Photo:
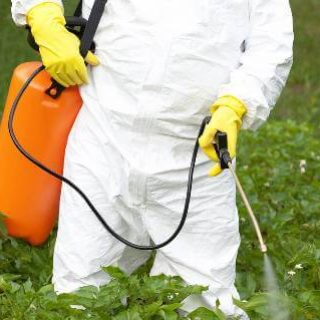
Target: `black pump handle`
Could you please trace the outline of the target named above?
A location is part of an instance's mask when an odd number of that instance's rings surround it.
[[[80,47],[80,51],[81,55],[85,58],[90,49],[93,53],[95,50],[95,45],[93,39],[104,11],[105,6],[108,0],[95,0],[88,21],[81,17],[82,1],[80,0],[76,10],[74,16],[70,17],[66,17],[66,26],[68,30],[76,35],[80,38],[81,42]],[[52,80],[52,85],[44,92],[52,98],[56,99],[61,95],[65,88],[63,86],[53,79]],[[39,51],[39,46],[37,45],[29,27],[27,27],[28,31],[28,41],[31,47],[37,51]],[[80,27],[80,31],[75,28]]]
[[[73,33],[80,38],[81,38],[85,29],[87,24],[87,20],[81,17],[73,16],[67,16],[66,18],[65,16],[66,22],[66,26],[69,31]],[[52,81],[51,85],[45,92],[47,95],[54,99],[55,99],[59,98],[63,91],[64,91],[65,87],[58,83],[56,80],[52,79]],[[31,32],[30,27],[27,27],[28,31],[28,35],[27,39],[29,44],[34,50],[39,51],[39,47],[35,41],[35,40]],[[94,45],[95,44],[91,43],[91,50],[94,51]],[[75,28],[80,27],[80,31],[79,31]]]
[[[65,17],[66,21],[66,26],[69,27],[73,28],[76,27],[81,27],[85,28],[87,23],[87,21],[86,19],[82,17],[72,16],[67,16]]]

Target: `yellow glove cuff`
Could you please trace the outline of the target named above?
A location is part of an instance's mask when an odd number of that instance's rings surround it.
[[[38,25],[42,26],[45,25],[52,23],[53,21],[64,26],[65,26],[66,22],[64,16],[64,8],[58,4],[57,3],[49,2],[43,2],[39,4],[32,7],[26,14],[27,24],[31,27]]]
[[[220,107],[222,106],[227,107],[233,110],[238,116],[241,119],[247,111],[247,109],[244,103],[239,99],[233,96],[229,95],[225,96],[223,96],[217,99],[216,101],[211,107],[210,111],[213,113]]]

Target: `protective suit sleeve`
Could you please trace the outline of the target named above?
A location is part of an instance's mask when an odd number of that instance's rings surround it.
[[[12,16],[15,23],[19,26],[23,26],[27,24],[26,19],[26,15],[29,10],[35,6],[41,3],[48,2],[50,2],[58,4],[63,7],[62,1],[60,0],[11,0],[12,5],[11,8]]]
[[[240,61],[240,66],[231,73],[229,82],[221,86],[218,93],[219,97],[231,95],[237,97],[244,102],[247,108],[247,112],[243,119],[243,128],[255,130],[267,119],[279,96],[286,82],[292,65],[293,57],[293,38],[294,40],[292,15],[289,0],[249,0],[250,26],[249,34],[244,44],[245,48]]]

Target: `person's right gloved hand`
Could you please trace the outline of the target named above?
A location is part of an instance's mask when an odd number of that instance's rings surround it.
[[[43,2],[30,9],[27,14],[27,22],[31,29],[32,34],[39,47],[43,64],[50,75],[54,79],[65,87],[76,85],[80,85],[88,82],[88,74],[85,62],[91,65],[95,66],[99,64],[98,58],[90,51],[84,60],[80,53],[80,40],[65,28],[66,22],[63,13],[63,8],[57,4],[49,2]]]
[[[199,139],[199,145],[205,154],[216,163],[210,171],[208,176],[216,176],[222,172],[222,169],[220,165],[218,155],[213,145],[217,132],[223,132],[227,134],[228,140],[228,149],[231,158],[234,158],[236,154],[236,149],[238,133],[242,124],[242,118],[247,111],[245,104],[237,98],[229,95],[221,97],[215,102],[211,108],[212,117],[209,123],[207,124],[203,133]]]

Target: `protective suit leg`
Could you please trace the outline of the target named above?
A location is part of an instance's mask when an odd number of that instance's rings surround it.
[[[128,248],[108,234],[82,199],[72,190],[68,186],[63,185],[60,204],[59,226],[54,255],[53,281],[55,289],[58,293],[72,292],[82,286],[91,285],[99,286],[105,284],[109,281],[108,275],[100,269],[104,266],[115,265],[129,273],[145,262],[150,252],[143,252]],[[86,192],[106,220],[119,233],[136,242],[148,243],[149,238],[143,227],[139,213],[135,208],[125,209],[123,196],[119,195],[119,185],[113,182],[117,179],[121,179],[120,175],[125,174],[125,170],[117,170],[116,166],[108,161],[110,152],[113,154],[112,161],[121,161],[120,157],[110,144],[102,133],[103,129],[100,122],[101,116],[98,109],[99,104],[95,101],[90,101],[90,108],[83,106],[72,130],[68,141],[65,161],[64,174]]]
[[[190,312],[199,307],[204,306],[210,309],[215,307],[218,298],[221,310],[228,315],[242,316],[242,319],[248,319],[246,315],[233,304],[232,297],[240,298],[234,286],[237,251],[240,243],[238,224],[238,216],[235,199],[236,192],[234,182],[230,172],[226,171],[219,176],[210,180],[204,173],[209,164],[199,165],[195,172],[194,189],[190,209],[190,216],[182,232],[175,241],[168,246],[158,251],[151,274],[154,275],[163,273],[169,275],[179,275],[189,284],[198,284],[210,287],[202,296],[196,295],[187,298],[182,309]],[[169,234],[173,227],[177,223],[182,211],[185,188],[176,186],[177,192],[174,196],[176,201],[173,201],[172,195],[163,193],[161,189],[154,187],[159,183],[150,184],[151,206],[143,219],[154,242],[159,242],[164,235],[160,236],[157,230],[161,229],[164,234]]]

